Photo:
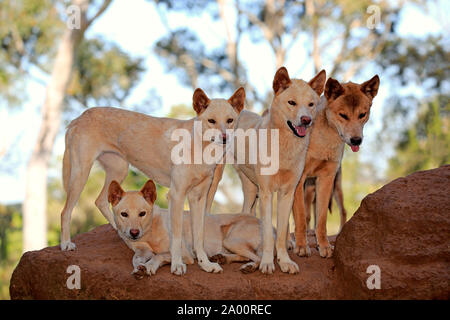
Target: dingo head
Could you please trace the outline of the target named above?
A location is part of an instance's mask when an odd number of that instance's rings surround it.
[[[217,129],[220,133],[220,140],[214,142],[225,144],[230,137],[227,137],[226,130],[229,129],[234,129],[237,118],[244,107],[245,97],[245,91],[243,87],[240,87],[228,100],[222,99],[209,99],[202,89],[198,88],[195,91],[193,97],[193,107],[197,114],[197,120],[201,120],[203,130],[212,129]],[[216,140],[212,136],[211,141]]]
[[[282,66],[276,73],[273,82],[273,89],[275,95],[270,112],[274,114],[280,120],[284,123],[279,125],[287,125],[295,136],[302,138],[306,136],[308,127],[311,126],[316,114],[316,107],[319,102],[319,98],[323,91],[324,85],[326,78],[326,74],[325,70],[320,71],[315,77],[308,82],[297,79],[290,79],[287,69]]]
[[[133,191],[125,192],[117,181],[112,181],[108,190],[108,201],[111,203],[118,232],[121,236],[133,241],[140,239],[147,230],[152,225],[153,206],[157,196],[155,183],[149,179],[140,191]]]
[[[380,80],[377,74],[373,78],[361,84],[358,84],[350,82],[341,84],[335,79],[329,78],[326,84],[324,94],[328,102],[327,117],[329,121],[334,124],[340,136],[351,148],[353,152],[359,151],[359,147],[363,139],[363,127],[368,120],[373,99],[377,94]]]

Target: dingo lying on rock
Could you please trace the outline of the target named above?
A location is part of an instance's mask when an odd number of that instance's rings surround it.
[[[128,243],[132,243],[135,254],[133,258],[133,273],[139,273],[144,267],[148,275],[155,274],[159,267],[171,261],[170,249],[169,216],[168,212],[154,204],[157,196],[155,184],[150,179],[140,191],[131,191],[125,192],[117,181],[112,181],[108,190],[108,200],[111,204],[119,236]],[[221,264],[225,263],[251,261],[241,267],[241,271],[245,273],[252,272],[258,268],[260,260],[261,238],[261,224],[259,218],[246,214],[217,214],[213,215],[207,214],[205,218],[205,238],[204,247],[208,258]],[[182,255],[183,263],[190,264],[194,262],[192,247],[192,230],[189,218],[190,212],[184,211],[183,228]]]

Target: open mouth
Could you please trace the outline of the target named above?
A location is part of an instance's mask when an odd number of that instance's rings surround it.
[[[298,137],[302,138],[306,136],[306,132],[307,126],[302,124],[303,125],[297,126],[293,125],[291,121],[289,120],[288,119],[287,123],[290,129],[293,131],[294,135],[298,136]]]

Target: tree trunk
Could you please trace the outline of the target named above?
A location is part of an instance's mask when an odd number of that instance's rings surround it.
[[[48,165],[50,160],[55,139],[61,124],[62,106],[66,91],[70,81],[76,49],[81,41],[86,30],[91,24],[106,8],[111,1],[105,1],[98,13],[89,21],[86,20],[86,13],[89,1],[87,0],[74,0],[73,4],[77,6],[80,10],[80,29],[71,29],[67,28],[63,36],[57,52],[50,80],[47,86],[45,99],[41,109],[42,121],[37,140],[30,159],[27,166],[26,187],[25,196],[22,209],[23,213],[23,251],[37,250],[47,246],[47,216],[46,212],[47,202],[47,179]]]

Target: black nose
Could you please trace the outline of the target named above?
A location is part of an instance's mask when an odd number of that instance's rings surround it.
[[[302,116],[301,119],[300,118],[302,124],[306,125],[310,124],[311,120],[311,118],[307,116]]]
[[[362,140],[362,138],[360,137],[352,137],[350,140],[351,144],[355,146],[357,146],[361,144]]]
[[[134,238],[135,238],[139,235],[140,231],[137,229],[131,229],[130,231],[130,235]]]

